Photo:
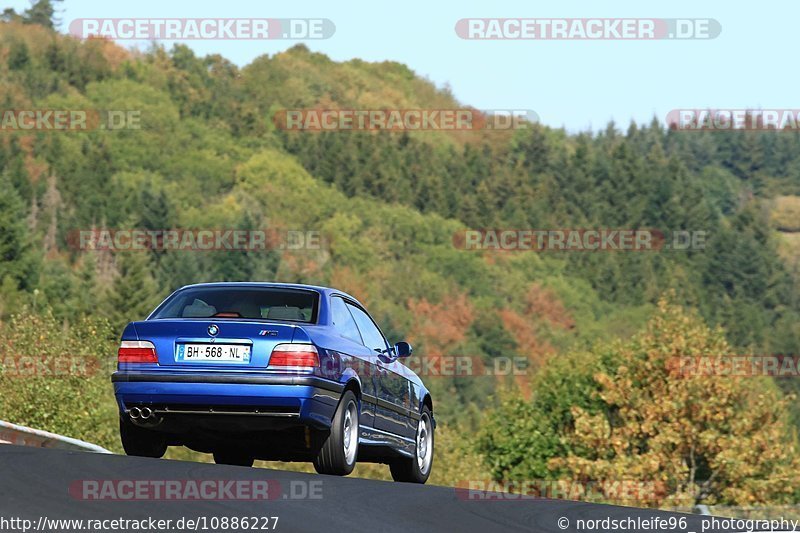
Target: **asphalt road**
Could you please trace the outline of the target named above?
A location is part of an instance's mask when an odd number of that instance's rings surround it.
[[[197,531],[225,531],[221,523],[212,521],[221,517],[279,517],[274,531],[346,532],[350,531],[378,533],[399,531],[488,532],[534,531],[539,532],[592,531],[623,531],[621,527],[600,527],[576,529],[580,519],[686,518],[687,528],[652,527],[627,527],[624,531],[701,531],[701,517],[550,499],[501,501],[469,499],[454,489],[290,472],[195,463],[0,445],[0,531],[21,531],[21,523],[2,522],[14,518],[31,520],[31,530],[59,532],[79,530],[76,525],[47,526],[47,521],[55,519],[136,519],[173,520],[171,531],[195,530],[194,525],[184,522],[179,530],[175,522],[181,518],[198,520]],[[253,501],[227,498],[219,501],[155,500],[145,493],[139,500],[119,499],[130,497],[132,489],[122,480],[137,480],[153,494],[158,481],[179,481],[181,492],[201,481],[237,482],[230,491],[265,488],[270,499]],[[273,519],[256,521],[256,527],[273,529]],[[132,531],[108,523],[100,531]],[[247,530],[257,530],[250,523]]]

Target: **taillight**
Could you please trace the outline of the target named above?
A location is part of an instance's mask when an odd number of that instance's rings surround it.
[[[147,341],[122,341],[118,351],[118,363],[158,363],[154,343]]]
[[[320,366],[318,353],[315,347],[310,344],[278,344],[273,350],[269,362],[269,366],[308,367],[316,367]]]

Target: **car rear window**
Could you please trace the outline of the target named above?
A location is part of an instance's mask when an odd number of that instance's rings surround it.
[[[197,318],[275,320],[310,323],[316,323],[319,294],[311,290],[250,287],[246,288],[232,287],[194,287],[177,292],[155,311],[151,319],[180,318]]]

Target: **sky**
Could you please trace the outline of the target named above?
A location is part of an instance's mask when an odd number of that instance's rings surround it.
[[[134,2],[105,2],[86,0],[66,0],[58,6],[62,32],[76,18],[329,18],[336,26],[333,37],[322,40],[193,40],[185,42],[200,55],[219,53],[242,67],[264,53],[272,55],[300,42],[339,61],[360,58],[367,61],[399,60],[440,87],[448,86],[461,103],[481,109],[533,109],[544,124],[573,131],[602,130],[611,119],[624,129],[631,121],[648,122],[656,115],[663,123],[670,110],[684,108],[800,108],[797,93],[800,70],[789,52],[795,48],[800,3],[768,0],[736,4],[717,0],[653,2],[607,0],[602,3],[566,0],[555,2],[498,0],[470,1],[405,0],[401,2],[235,0],[216,2],[201,0],[138,0]],[[461,18],[712,18],[719,22],[722,32],[713,40],[613,40],[595,41],[561,40],[465,40],[456,35],[455,24]],[[1,5],[23,10],[30,4],[24,0],[7,0]],[[134,41],[119,41],[122,46],[148,46]]]

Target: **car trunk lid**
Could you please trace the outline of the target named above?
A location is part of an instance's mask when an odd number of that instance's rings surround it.
[[[134,323],[139,340],[147,340],[155,345],[158,362],[160,367],[215,369],[223,368],[227,370],[262,368],[267,368],[273,348],[279,343],[291,343],[300,327],[296,325],[275,322],[216,319],[158,319]]]

